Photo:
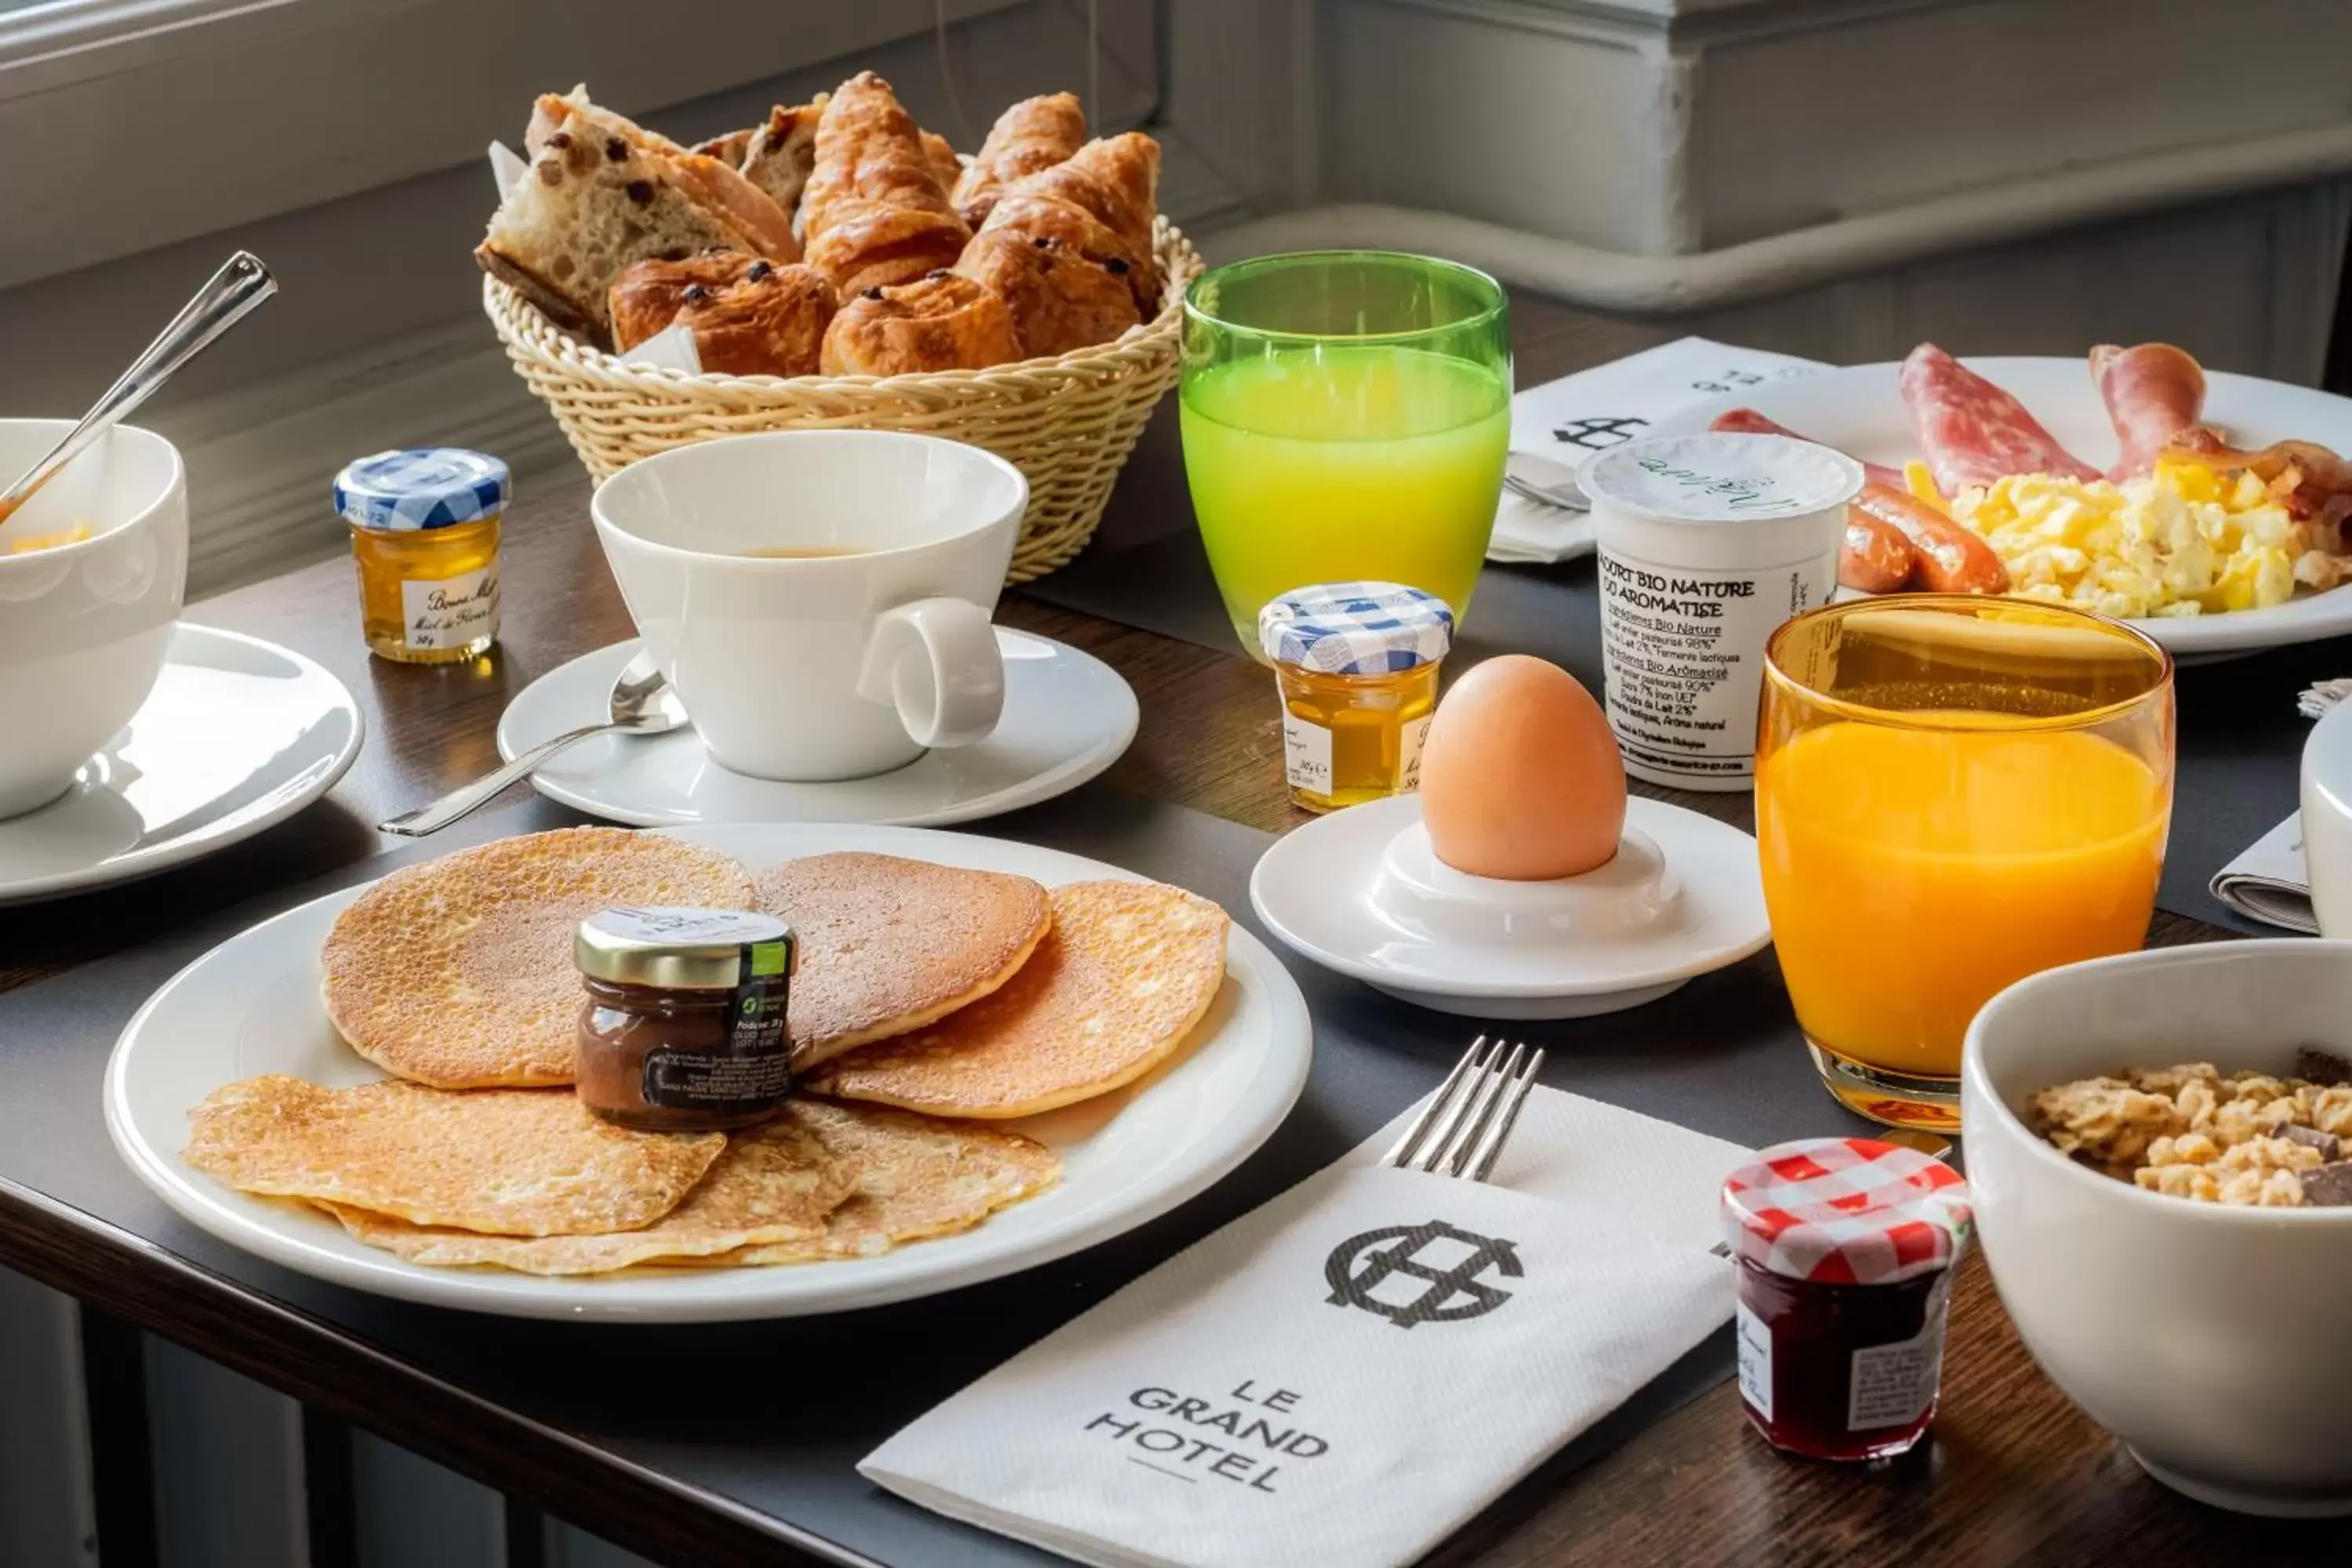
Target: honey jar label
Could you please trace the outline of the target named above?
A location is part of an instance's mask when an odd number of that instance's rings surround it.
[[[1331,795],[1333,788],[1333,740],[1330,729],[1286,711],[1284,721],[1284,741],[1287,782],[1293,788],[1322,798]]]
[[[425,650],[467,647],[498,632],[500,591],[499,563],[495,558],[482,568],[445,579],[430,580],[404,579],[401,584],[404,645],[413,649]]]
[[[1400,774],[1397,786],[1401,793],[1415,793],[1419,788],[1422,756],[1433,712],[1407,721],[1402,728],[1400,738]]]

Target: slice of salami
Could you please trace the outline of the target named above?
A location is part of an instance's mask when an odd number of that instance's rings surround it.
[[[2110,344],[2096,345],[2089,352],[2089,368],[2120,440],[2121,455],[2106,477],[2118,482],[2149,473],[2161,451],[2185,431],[2197,425],[2206,390],[2204,373],[2192,356],[2171,345],[2150,342],[2127,349]]]
[[[2101,477],[2095,469],[2069,455],[2013,396],[1967,368],[1933,343],[1922,343],[1906,358],[1901,373],[1901,389],[1919,445],[1941,491],[1947,496],[2014,474],[2042,473],[2088,480]]]
[[[1713,431],[1728,433],[1777,435],[1801,440],[1813,440],[1779,424],[1754,408],[1741,407],[1727,411],[1712,421],[1709,427]],[[1882,465],[1863,461],[1867,483],[1902,489],[1906,482],[1899,470]]]

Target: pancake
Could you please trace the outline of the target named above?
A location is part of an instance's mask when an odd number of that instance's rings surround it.
[[[575,1023],[583,994],[571,953],[576,922],[605,908],[636,903],[750,910],[755,898],[747,873],[726,856],[667,837],[614,828],[582,827],[502,839],[391,873],[339,915],[321,952],[328,1016],[357,1052],[396,1076],[443,1089],[558,1085],[572,1082]]]
[[[966,1229],[1000,1208],[1034,1195],[1058,1181],[1061,1162],[1050,1150],[1019,1134],[873,1108],[797,1099],[787,1105],[790,1122],[816,1135],[835,1156],[856,1162],[860,1171],[856,1193],[829,1215],[822,1237],[752,1247],[727,1256],[698,1259],[711,1264],[765,1265],[877,1256],[899,1242]]]
[[[1027,1116],[1099,1095],[1138,1079],[1173,1053],[1206,1012],[1222,984],[1228,918],[1217,905],[1181,889],[1150,882],[1108,880],[1069,884],[1051,891],[1052,928],[1027,963],[998,991],[929,1026],[856,1051],[818,1070],[807,1087],[817,1092],[944,1116],[991,1119]]]
[[[529,1237],[481,1235],[469,1230],[416,1226],[382,1215],[331,1203],[321,1205],[360,1240],[417,1264],[440,1267],[488,1266],[550,1277],[605,1273],[651,1260],[700,1257],[763,1243],[823,1240],[828,1216],[856,1189],[858,1168],[854,1159],[835,1152],[814,1131],[791,1121],[779,1121],[734,1136],[706,1175],[679,1205],[646,1228],[605,1234]]]
[[[868,853],[833,853],[787,861],[758,876],[761,906],[792,923],[800,952],[786,1013],[795,1070],[805,1071],[850,1049],[926,1026],[996,990],[1022,967],[1046,932],[1051,917],[1045,888],[1028,879]]]
[[[190,1165],[245,1192],[324,1201],[389,1215],[412,1223],[524,1237],[602,1233],[646,1226],[677,1207],[726,1149],[723,1133],[680,1135],[633,1131],[596,1120],[571,1095],[512,1089],[449,1094],[395,1080],[331,1090],[284,1075],[269,1075],[223,1087],[191,1112],[192,1136],[182,1155]]]

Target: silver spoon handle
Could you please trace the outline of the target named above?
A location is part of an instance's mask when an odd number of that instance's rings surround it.
[[[515,783],[530,774],[552,755],[573,742],[622,727],[608,721],[581,727],[559,735],[524,752],[489,773],[453,790],[421,807],[394,816],[377,824],[379,831],[407,837],[422,837],[441,829],[471,814]]]
[[[0,517],[4,517],[105,432],[144,402],[169,377],[277,291],[277,282],[262,262],[248,252],[238,251],[194,295],[79,422],[35,467],[0,495]]]

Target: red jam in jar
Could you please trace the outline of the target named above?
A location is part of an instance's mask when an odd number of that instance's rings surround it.
[[[1737,1272],[1738,1372],[1743,1406],[1759,1433],[1782,1450],[1832,1460],[1868,1460],[1903,1453],[1918,1444],[1932,1422],[1937,1400],[1950,1275],[1972,1235],[1972,1216],[1960,1174],[1929,1155],[1871,1139],[1832,1138],[1798,1141],[1767,1149],[1725,1181],[1721,1206]]]

